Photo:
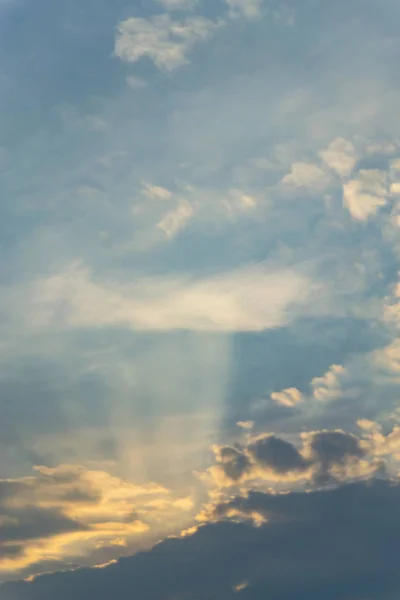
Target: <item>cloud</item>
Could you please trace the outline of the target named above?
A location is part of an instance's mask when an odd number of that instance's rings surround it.
[[[167,189],[160,186],[155,186],[148,183],[142,190],[142,194],[152,199],[168,200],[172,198],[172,193]]]
[[[269,434],[261,437],[248,446],[248,451],[257,463],[263,467],[267,468],[278,474],[284,474],[299,471],[303,471],[308,468],[308,464],[292,444],[273,435]]]
[[[320,152],[320,156],[325,163],[340,176],[343,177],[350,175],[356,163],[356,152],[352,143],[342,138],[335,138],[326,149]]]
[[[150,19],[140,18],[130,18],[118,24],[115,46],[115,55],[128,62],[136,62],[144,57],[149,57],[160,70],[172,71],[189,63],[187,55],[195,44],[206,40],[220,24],[199,16],[189,18],[183,21],[173,21],[168,14],[157,15]]]
[[[377,169],[361,169],[354,178],[345,183],[343,187],[343,199],[344,205],[348,210],[354,219],[364,221],[372,216],[376,215],[379,209],[386,205],[388,192],[387,187],[387,173]]]
[[[320,401],[329,401],[338,398],[342,395],[342,389],[341,384],[342,380],[346,378],[347,372],[345,368],[341,365],[331,365],[326,373],[322,376],[313,378],[311,382],[311,386],[313,391],[313,399]]]
[[[29,582],[9,584],[0,588],[0,599],[37,600],[70,599],[83,600],[88,594],[100,600],[113,596],[124,598],[133,595],[155,599],[183,597],[187,599],[214,597],[230,600],[241,595],[249,599],[267,597],[276,600],[295,600],[303,596],[310,600],[348,598],[366,598],[378,600],[395,597],[400,588],[397,549],[400,532],[399,510],[400,488],[395,482],[372,480],[365,483],[350,484],[326,491],[282,494],[253,492],[245,496],[236,496],[228,502],[215,506],[214,515],[215,523],[207,523],[181,538],[166,539],[148,552],[139,554],[102,569],[83,569],[41,577]],[[257,514],[266,522],[255,528],[251,523]]]
[[[292,320],[291,309],[303,302],[307,298],[310,285],[308,277],[291,269],[276,271],[261,265],[252,265],[216,276],[199,279],[184,276],[143,278],[132,284],[125,284],[114,281],[96,281],[88,269],[78,263],[74,263],[64,272],[36,281],[29,285],[29,302],[22,316],[25,324],[37,329],[49,327],[87,327],[123,325],[132,329],[152,331],[164,331],[178,329],[197,331],[258,331],[282,326]],[[17,290],[12,290],[9,297],[10,303]],[[7,301],[4,293],[3,302]]]
[[[157,0],[157,2],[161,4],[166,10],[190,10],[194,8],[197,4],[199,0]]]
[[[328,483],[363,480],[389,469],[392,474],[396,473],[396,462],[400,455],[400,428],[395,428],[386,438],[379,427],[374,425],[373,429],[363,429],[362,437],[339,429],[310,431],[291,436],[291,441],[272,433],[247,434],[246,444],[238,443],[232,446],[213,446],[217,465],[210,467],[204,475],[204,480],[213,488],[214,484],[222,492],[240,482],[241,490],[263,489],[292,490],[301,486],[309,487],[324,485]],[[383,457],[388,457],[394,462],[391,468]]]
[[[249,458],[238,448],[226,446],[220,448],[216,446],[214,449],[218,463],[219,463],[224,474],[228,479],[235,482],[240,480],[246,472],[251,471],[251,464]]]
[[[262,9],[263,4],[263,0],[225,0],[225,1],[229,8],[229,12],[231,17],[243,16],[250,19],[260,17]]]
[[[103,470],[88,469],[77,465],[62,465],[53,468],[35,467],[35,475],[19,479],[0,479],[0,554],[3,558],[0,562],[0,577],[16,578],[31,573],[40,573],[47,569],[59,568],[79,559],[81,564],[94,564],[114,559],[134,543],[142,547],[162,533],[168,533],[159,523],[180,519],[182,524],[193,507],[193,503],[190,498],[176,496],[162,486],[152,483],[137,485],[111,475]]]
[[[174,237],[179,231],[183,229],[186,224],[194,214],[194,210],[190,203],[183,201],[178,204],[179,205],[164,216],[162,220],[157,223],[157,227],[163,231],[170,238]]]
[[[144,88],[147,85],[145,81],[139,77],[131,75],[127,77],[127,81],[128,85],[131,89],[140,89]]]
[[[271,395],[272,400],[283,406],[289,407],[293,407],[303,402],[303,395],[298,389],[294,388],[289,388],[278,392],[273,392]]]
[[[249,420],[250,421],[239,421],[235,424],[239,427],[245,430],[249,430],[253,428],[254,424],[254,422]]]
[[[319,167],[312,163],[300,162],[296,162],[292,164],[290,173],[284,176],[281,183],[292,188],[305,188],[309,190],[320,191],[326,188],[330,179],[328,175]]]
[[[323,430],[323,431],[308,433],[302,435],[305,445],[304,453],[314,465],[314,476],[316,481],[320,483],[334,479],[347,479],[347,474],[350,474],[350,478],[359,476],[363,477],[365,473],[368,476],[381,466],[381,463],[377,464],[372,461],[369,469],[370,464],[365,465],[359,462],[366,454],[366,448],[364,448],[360,439],[355,435],[339,430],[333,431]],[[354,469],[347,471],[347,467],[353,464]]]

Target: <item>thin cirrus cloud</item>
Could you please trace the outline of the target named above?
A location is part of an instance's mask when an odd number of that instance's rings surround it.
[[[197,4],[199,0],[156,0],[167,10],[192,10]]]

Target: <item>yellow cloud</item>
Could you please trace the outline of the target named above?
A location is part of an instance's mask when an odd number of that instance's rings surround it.
[[[112,475],[104,470],[87,469],[80,465],[61,465],[54,468],[37,466],[33,476],[11,480],[0,480],[4,493],[1,500],[0,543],[4,557],[0,562],[0,573],[3,577],[10,578],[30,575],[74,564],[87,565],[105,564],[132,548],[144,547],[171,532],[171,527],[178,531],[191,522],[190,513],[194,506],[191,496],[178,497],[162,486],[151,482],[139,485]]]

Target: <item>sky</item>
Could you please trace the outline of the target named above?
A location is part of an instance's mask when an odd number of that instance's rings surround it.
[[[148,600],[321,600],[394,600],[399,598],[400,472],[400,73],[399,2],[393,0],[41,0],[0,0],[0,600],[101,600],[112,597]]]

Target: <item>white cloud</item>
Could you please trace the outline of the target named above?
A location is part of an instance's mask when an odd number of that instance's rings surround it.
[[[236,424],[238,427],[245,430],[249,430],[253,428],[254,426],[254,422],[250,420],[248,421],[238,421]]]
[[[311,386],[313,389],[313,398],[320,401],[329,401],[338,398],[342,396],[342,389],[341,382],[347,375],[347,371],[342,365],[331,365],[328,371],[321,377],[315,377],[311,382]]]
[[[219,24],[205,18],[198,16],[181,21],[173,21],[168,14],[154,16],[152,19],[138,18],[130,18],[120,23],[118,27],[115,45],[115,54],[120,58],[129,62],[135,62],[144,57],[149,57],[160,70],[171,71],[188,63],[187,54],[196,43],[206,40]]]
[[[225,0],[225,1],[229,8],[230,16],[234,17],[239,16],[243,16],[247,18],[256,18],[261,16],[261,9],[263,4],[263,0]]]
[[[182,201],[178,206],[170,211],[157,225],[158,228],[165,232],[168,237],[172,237],[176,235],[185,225],[188,221],[194,214],[194,210],[192,206],[187,201]]]
[[[164,330],[183,329],[199,331],[259,331],[284,325],[293,319],[290,309],[304,301],[311,286],[308,277],[290,269],[278,271],[257,265],[198,280],[183,276],[140,279],[129,285],[113,281],[99,282],[95,281],[88,270],[78,263],[72,265],[64,272],[33,283],[19,295],[29,299],[27,307],[21,307],[25,321],[24,326],[40,328],[57,326],[62,327],[124,326],[139,330]]]
[[[296,388],[288,388],[280,392],[273,392],[271,395],[271,399],[280,404],[287,407],[293,407],[302,402],[303,400],[303,396],[300,391]]]
[[[360,170],[356,177],[347,182],[343,187],[343,200],[345,206],[353,217],[358,220],[366,220],[377,213],[378,209],[386,204],[386,197],[388,193],[387,186],[387,173],[377,169]]]
[[[322,190],[328,185],[330,178],[322,169],[313,163],[300,162],[296,162],[292,164],[290,173],[283,177],[282,183],[290,187],[301,188],[306,188],[310,190]]]
[[[344,177],[349,175],[353,169],[356,163],[356,156],[355,149],[352,143],[342,138],[337,138],[324,150],[319,153],[323,161],[333,170],[337,172],[340,176]]]
[[[190,10],[194,8],[198,2],[198,0],[157,0],[159,4],[160,4],[167,10]]]
[[[390,186],[390,195],[395,196],[399,196],[400,194],[400,182],[392,182]]]

